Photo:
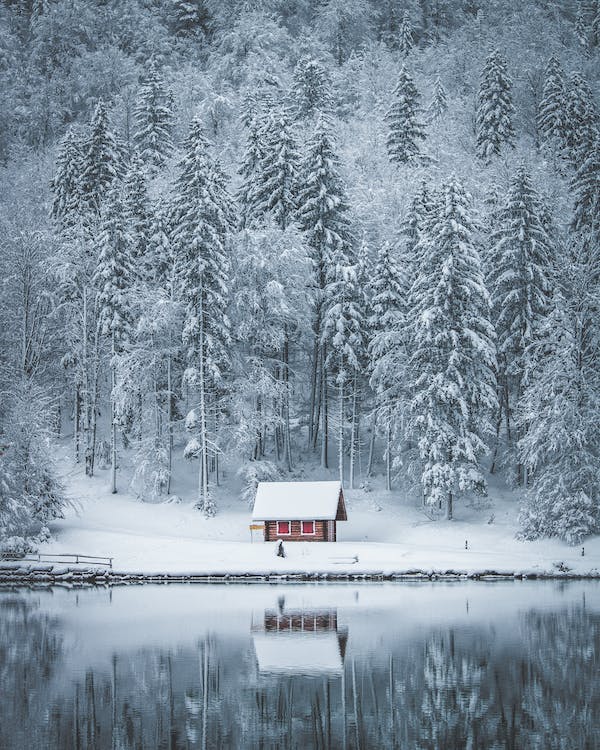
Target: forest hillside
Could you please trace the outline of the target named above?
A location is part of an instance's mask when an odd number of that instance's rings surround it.
[[[386,509],[408,503],[432,521],[478,504],[485,508],[489,486],[511,498],[520,538],[554,537],[575,545],[600,530],[600,250],[597,215],[600,198],[600,3],[596,0],[60,0],[1,0],[0,9],[0,543],[5,550],[24,550],[44,540],[72,493],[63,477],[77,470],[92,483],[100,472],[112,493],[132,493],[147,504],[183,500],[208,519],[218,513],[224,487],[246,508],[259,480],[338,477],[347,489],[385,489]]]

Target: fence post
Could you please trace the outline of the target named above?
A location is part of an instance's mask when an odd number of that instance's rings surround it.
[[[77,565],[79,562],[79,556],[78,554],[74,557],[76,557],[76,561],[75,561]]]

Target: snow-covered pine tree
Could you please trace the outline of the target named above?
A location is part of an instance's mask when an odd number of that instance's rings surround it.
[[[584,4],[580,1],[578,5],[573,29],[578,42],[581,48],[587,53],[589,49],[589,43],[588,28]]]
[[[80,219],[82,156],[82,137],[71,127],[67,132],[60,145],[56,160],[54,174],[51,184],[53,196],[51,215],[57,226],[62,230],[67,230]]]
[[[412,78],[405,66],[402,66],[399,74],[398,81],[393,93],[393,103],[385,115],[385,120],[388,130],[386,144],[389,157],[393,163],[404,164],[415,161],[419,156],[419,141],[425,140],[425,133],[421,118],[420,96]]]
[[[408,301],[409,292],[419,272],[421,242],[427,235],[434,217],[437,197],[425,181],[422,181],[411,201],[407,214],[402,223],[399,241],[399,262],[402,274],[403,288],[403,298]],[[408,335],[407,346],[410,338]]]
[[[271,220],[257,228],[245,230],[237,236],[233,252],[232,328],[236,339],[238,356],[234,364],[239,373],[232,389],[231,410],[235,420],[234,443],[238,451],[253,461],[262,461],[270,448],[271,439],[276,458],[292,468],[290,413],[291,377],[294,371],[289,368],[291,341],[307,328],[306,290],[309,274],[307,250],[297,229],[292,226],[284,231]]]
[[[598,230],[600,203],[600,133],[585,151],[580,152],[580,161],[571,180],[571,187],[574,201],[574,209],[572,223],[572,227],[575,231],[595,235]]]
[[[209,34],[211,18],[206,0],[173,0],[172,5],[172,13],[174,21],[174,25],[176,33],[181,36],[194,36],[199,35],[204,36]]]
[[[260,213],[258,206],[257,191],[260,166],[263,160],[264,145],[264,116],[257,112],[248,122],[246,133],[246,146],[238,172],[241,177],[241,183],[236,195],[240,210],[240,217],[238,223],[240,229],[248,228],[258,221]]]
[[[487,58],[483,69],[477,98],[476,119],[477,152],[480,158],[487,162],[499,154],[504,146],[513,146],[515,136],[513,122],[514,108],[512,98],[512,82],[508,74],[506,60],[497,48]]]
[[[386,0],[380,3],[380,8],[378,14],[378,24],[380,39],[391,49],[397,49],[398,43],[398,35],[401,19],[397,5],[396,0]]]
[[[98,325],[102,335],[109,337],[111,349],[110,357],[111,379],[110,411],[111,415],[111,492],[117,493],[117,427],[118,417],[116,403],[116,387],[117,357],[131,337],[134,320],[133,291],[135,275],[132,256],[132,243],[127,222],[123,197],[120,190],[114,188],[108,193],[102,207],[99,230],[97,240],[98,258],[93,280],[98,292],[97,302],[98,308]]]
[[[491,237],[492,247],[490,254],[488,284],[492,300],[493,316],[497,337],[499,407],[497,429],[498,436],[503,421],[510,450],[522,434],[515,438],[516,426],[511,422],[519,416],[515,413],[524,388],[530,377],[530,365],[528,354],[541,322],[547,314],[552,287],[553,257],[552,242],[542,222],[542,206],[527,169],[522,165],[511,181],[504,206],[496,214],[496,225]],[[525,483],[524,467],[517,467],[517,480]]]
[[[412,49],[414,44],[414,39],[413,30],[409,14],[405,11],[398,32],[398,38],[397,47],[402,57],[407,57]]]
[[[261,157],[255,172],[255,185],[253,193],[254,212],[259,216],[269,214],[283,231],[295,220],[297,211],[296,198],[299,158],[289,118],[285,110],[281,108],[271,112],[262,129]]]
[[[123,179],[123,197],[125,216],[130,236],[132,258],[138,277],[144,279],[150,274],[149,259],[145,258],[150,231],[151,218],[146,175],[143,163],[135,152],[131,159]]]
[[[141,157],[144,162],[156,168],[163,166],[173,149],[172,133],[174,122],[173,102],[171,93],[167,90],[164,78],[153,59],[150,64],[136,101],[134,113],[135,128],[134,135],[134,141]]]
[[[223,382],[224,369],[229,361],[230,324],[227,313],[230,262],[227,243],[234,220],[232,201],[226,186],[226,179],[218,163],[210,154],[200,118],[195,117],[183,144],[183,152],[173,190],[171,223],[173,247],[176,254],[182,300],[185,305],[183,340],[187,348],[187,365],[184,381],[198,392],[198,406],[187,415],[186,427],[195,434],[185,448],[186,457],[199,457],[199,494],[197,506],[207,516],[215,515],[216,509],[209,490],[209,458],[215,451],[214,427],[217,404],[216,399]]]
[[[444,115],[448,108],[447,97],[445,89],[439,77],[439,76],[435,79],[432,99],[427,109],[427,118],[429,122],[438,122]]]
[[[597,532],[600,518],[600,456],[597,435],[597,426],[600,415],[600,391],[599,372],[600,339],[596,313],[590,318],[587,303],[591,286],[597,297],[597,274],[591,272],[589,266],[574,262],[566,271],[571,277],[579,276],[578,292],[585,292],[575,296],[571,287],[568,300],[560,292],[555,294],[551,311],[541,323],[536,342],[531,346],[530,357],[533,363],[533,376],[523,394],[520,411],[527,418],[523,427],[524,436],[519,443],[521,461],[533,469],[533,481],[527,493],[520,517],[523,536],[527,539],[556,536],[572,544],[579,544],[585,536]]]
[[[319,420],[322,424],[321,439],[321,459],[323,466],[327,466],[328,416],[326,363],[327,356],[323,341],[324,296],[328,278],[335,258],[344,256],[351,237],[347,203],[344,186],[339,173],[339,161],[335,151],[329,124],[324,117],[320,116],[308,144],[299,172],[299,224],[305,234],[313,265],[312,298],[312,324],[314,341],[311,368],[311,393],[309,413],[309,443],[316,447],[319,430]]]
[[[331,85],[328,74],[319,61],[310,56],[303,56],[298,62],[294,70],[291,97],[294,103],[294,108],[297,119],[306,120],[315,117],[322,112],[329,112],[332,107],[332,100]]]
[[[368,344],[370,383],[375,395],[376,423],[385,434],[386,490],[391,490],[391,468],[392,462],[391,447],[395,410],[402,410],[403,381],[406,373],[406,350],[404,338],[405,318],[407,301],[406,296],[406,277],[392,245],[387,241],[380,245],[368,292],[370,314],[368,319],[370,339]]]
[[[339,246],[328,270],[324,298],[324,308],[322,341],[326,352],[325,366],[337,389],[338,403],[338,469],[340,482],[344,484],[345,427],[347,410],[346,402],[352,400],[357,387],[358,374],[364,365],[365,355],[365,325],[362,307],[361,291],[358,287],[356,260],[351,245]]]
[[[2,449],[0,453],[0,551],[25,552],[30,549],[31,537],[44,541],[48,534],[46,526],[48,521],[62,516],[62,511],[65,505],[64,489],[57,477],[51,450],[52,410],[51,400],[41,387],[31,378],[12,373],[11,383],[3,382],[4,402],[0,411]],[[4,370],[3,379],[8,374]]]
[[[490,304],[475,243],[468,195],[454,177],[442,189],[436,218],[418,246],[422,254],[419,273],[411,291],[409,316],[414,339],[410,364],[413,392],[410,425],[417,438],[422,465],[421,479],[425,503],[434,507],[445,507],[447,518],[452,518],[454,497],[465,491],[484,491],[485,483],[479,461],[487,449],[486,437],[492,431],[491,420],[496,409],[494,332],[490,320]]]
[[[551,56],[546,66],[543,87],[537,115],[537,127],[541,143],[548,146],[553,146],[560,150],[564,147],[567,124],[565,120],[565,102],[566,90],[564,73],[558,58]]]
[[[120,166],[116,141],[115,137],[110,128],[107,110],[103,100],[99,100],[92,118],[88,134],[83,147],[83,155],[81,181],[82,204],[92,217],[96,217],[100,214],[103,202],[120,172]]]
[[[576,169],[591,149],[598,135],[599,117],[592,90],[583,76],[578,73],[572,73],[569,77],[566,89],[565,116],[566,129],[565,146],[566,155],[572,167]]]

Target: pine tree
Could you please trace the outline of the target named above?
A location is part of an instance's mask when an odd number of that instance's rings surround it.
[[[426,505],[446,507],[446,517],[452,518],[454,499],[457,493],[474,490],[482,493],[485,485],[478,459],[486,452],[486,436],[491,430],[490,421],[496,407],[494,333],[489,317],[489,300],[474,239],[468,197],[459,183],[453,179],[443,187],[437,216],[420,244],[423,255],[418,276],[411,291],[410,310],[411,326],[414,337],[414,349],[410,364],[414,394],[411,406],[411,426],[417,436],[419,451],[423,465],[421,478]]]
[[[513,145],[515,135],[512,121],[514,113],[512,98],[512,82],[508,75],[506,60],[498,50],[494,50],[487,58],[482,74],[477,100],[476,122],[477,152],[482,159],[487,162],[500,153],[503,147]]]
[[[313,331],[314,339],[311,381],[311,398],[309,424],[309,442],[316,446],[319,427],[319,415],[322,422],[322,464],[327,466],[327,434],[328,424],[327,407],[326,349],[322,340],[325,288],[336,259],[346,255],[348,246],[352,244],[345,190],[339,174],[339,163],[328,124],[324,118],[319,117],[314,133],[309,141],[299,174],[299,225],[305,233],[307,243],[310,249],[314,273],[312,286],[313,294]]]
[[[250,119],[247,128],[247,135],[246,146],[238,172],[242,179],[241,184],[237,192],[237,198],[240,208],[239,229],[248,228],[259,221],[260,214],[258,196],[258,184],[260,167],[263,162],[264,152],[264,120],[258,113]]]
[[[410,290],[419,272],[421,260],[421,249],[435,215],[436,194],[431,190],[424,180],[412,199],[406,216],[401,226],[399,248],[399,260],[402,271],[403,287],[403,296],[407,301]]]
[[[600,134],[584,153],[583,151],[580,156],[581,160],[571,181],[572,192],[574,199],[574,209],[572,227],[576,232],[581,232],[595,234],[598,229],[598,222],[600,206]]]
[[[554,56],[549,59],[545,71],[545,76],[541,99],[538,110],[537,119],[537,126],[541,142],[546,145],[555,144],[561,149],[564,145],[567,125],[564,112],[566,91],[564,73],[558,59]]]
[[[182,36],[207,35],[210,29],[210,15],[205,0],[173,0],[173,10],[174,24],[176,33]]]
[[[370,315],[368,320],[370,336],[368,346],[370,378],[370,384],[376,396],[376,420],[385,433],[386,445],[385,455],[386,463],[386,490],[391,490],[391,445],[394,410],[402,409],[403,393],[402,381],[406,372],[405,319],[407,302],[406,295],[407,287],[406,275],[400,264],[390,243],[384,242],[379,249],[369,289],[369,303]]]
[[[580,2],[577,11],[574,26],[575,35],[579,44],[583,50],[588,51],[589,47],[588,29],[587,27],[585,9],[582,2]]]
[[[306,56],[301,58],[294,69],[292,95],[294,101],[296,117],[302,120],[313,118],[321,113],[330,111],[332,106],[331,86],[328,75],[325,69],[318,61],[311,57]]]
[[[553,253],[551,241],[542,222],[542,206],[526,168],[521,166],[511,181],[505,205],[497,214],[497,224],[493,233],[488,284],[491,293],[498,351],[498,382],[500,407],[497,434],[503,418],[510,445],[515,429],[511,422],[524,388],[530,377],[530,364],[527,353],[534,341],[541,320],[546,316],[552,285]],[[519,465],[519,481],[527,481]]]
[[[214,452],[215,445],[209,422],[209,412],[216,409],[216,397],[223,384],[224,372],[229,360],[230,325],[227,314],[229,271],[228,235],[233,225],[233,206],[226,187],[226,179],[219,165],[210,155],[200,118],[194,118],[183,144],[183,153],[174,187],[172,224],[174,249],[177,255],[181,293],[186,307],[183,340],[187,348],[188,366],[184,380],[198,391],[198,407],[189,413],[186,426],[200,437],[193,437],[186,447],[185,455],[200,458],[198,507],[208,516],[215,514],[215,507],[209,491],[209,455]]]
[[[61,230],[66,230],[78,221],[80,212],[81,194],[82,146],[81,137],[75,132],[73,128],[69,128],[59,148],[56,160],[54,176],[51,183],[53,198],[51,213],[53,219]]]
[[[381,39],[390,49],[398,49],[398,44],[399,31],[401,20],[398,13],[398,9],[395,0],[387,0],[387,2],[381,4],[379,23]]]
[[[402,57],[407,57],[412,49],[414,44],[413,30],[410,20],[409,14],[405,13],[401,22],[398,34],[398,49]]]
[[[172,133],[174,121],[173,105],[171,92],[167,91],[164,79],[157,67],[156,62],[152,60],[143,84],[140,88],[134,111],[135,128],[134,141],[144,162],[157,168],[163,166],[173,149]]]
[[[270,214],[279,227],[285,230],[296,217],[296,187],[299,157],[288,117],[284,110],[273,112],[264,125],[262,132],[261,158],[257,165],[253,198],[254,212],[259,215]]]
[[[566,155],[574,169],[580,164],[582,159],[586,158],[598,135],[598,114],[593,95],[589,85],[580,73],[572,73],[569,77],[566,93],[565,114],[566,130],[565,147]]]
[[[145,257],[149,239],[151,219],[149,199],[144,166],[138,156],[134,154],[123,179],[123,196],[125,216],[128,225],[130,236],[132,258],[136,268],[137,274],[140,278],[144,278],[150,273],[149,262]]]
[[[437,77],[434,83],[433,97],[427,109],[427,114],[429,122],[436,122],[440,120],[446,112],[448,108],[447,97],[445,89],[439,77]]]
[[[83,204],[88,212],[93,216],[98,217],[101,211],[103,202],[120,172],[120,167],[115,136],[110,129],[107,111],[103,101],[99,100],[90,125],[89,134],[83,148],[83,156],[81,180],[81,191]]]
[[[360,292],[358,285],[356,261],[350,245],[339,247],[328,268],[324,298],[324,312],[322,342],[327,353],[325,364],[328,373],[334,380],[338,393],[338,467],[340,483],[344,484],[344,461],[345,445],[344,438],[348,393],[352,394],[357,386],[357,376],[364,363],[365,344],[364,337],[364,323]]]
[[[100,227],[97,239],[98,258],[94,276],[94,283],[98,291],[97,303],[99,311],[98,324],[102,335],[110,337],[111,346],[111,488],[113,493],[117,492],[116,474],[117,460],[116,432],[117,424],[116,391],[116,358],[131,337],[133,324],[133,300],[134,272],[131,251],[131,239],[128,229],[122,197],[118,190],[113,189],[106,197],[100,217]]]
[[[424,128],[420,120],[421,115],[420,98],[412,78],[404,66],[402,66],[397,84],[393,94],[393,102],[385,117],[385,121],[388,128],[388,134],[386,142],[388,154],[391,162],[400,164],[413,162],[419,157],[418,141],[424,140],[425,136]]]
[[[597,532],[600,518],[600,457],[598,449],[597,428],[600,405],[599,359],[597,316],[590,318],[585,309],[586,294],[566,300],[561,293],[556,293],[551,310],[541,325],[537,340],[530,355],[534,363],[534,374],[522,397],[521,413],[527,415],[526,431],[519,445],[522,462],[533,469],[533,480],[521,512],[520,521],[525,539],[556,536],[572,544],[578,544],[589,534]],[[587,268],[584,286],[589,286],[592,276]],[[577,262],[571,266],[570,273],[578,274]]]

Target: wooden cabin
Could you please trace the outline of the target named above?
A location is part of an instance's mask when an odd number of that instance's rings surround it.
[[[336,525],[338,521],[346,521],[347,517],[342,487],[340,481],[319,481],[315,482],[262,482],[258,485],[252,517],[253,523],[264,522],[264,541],[324,541],[335,542],[337,534]]]

